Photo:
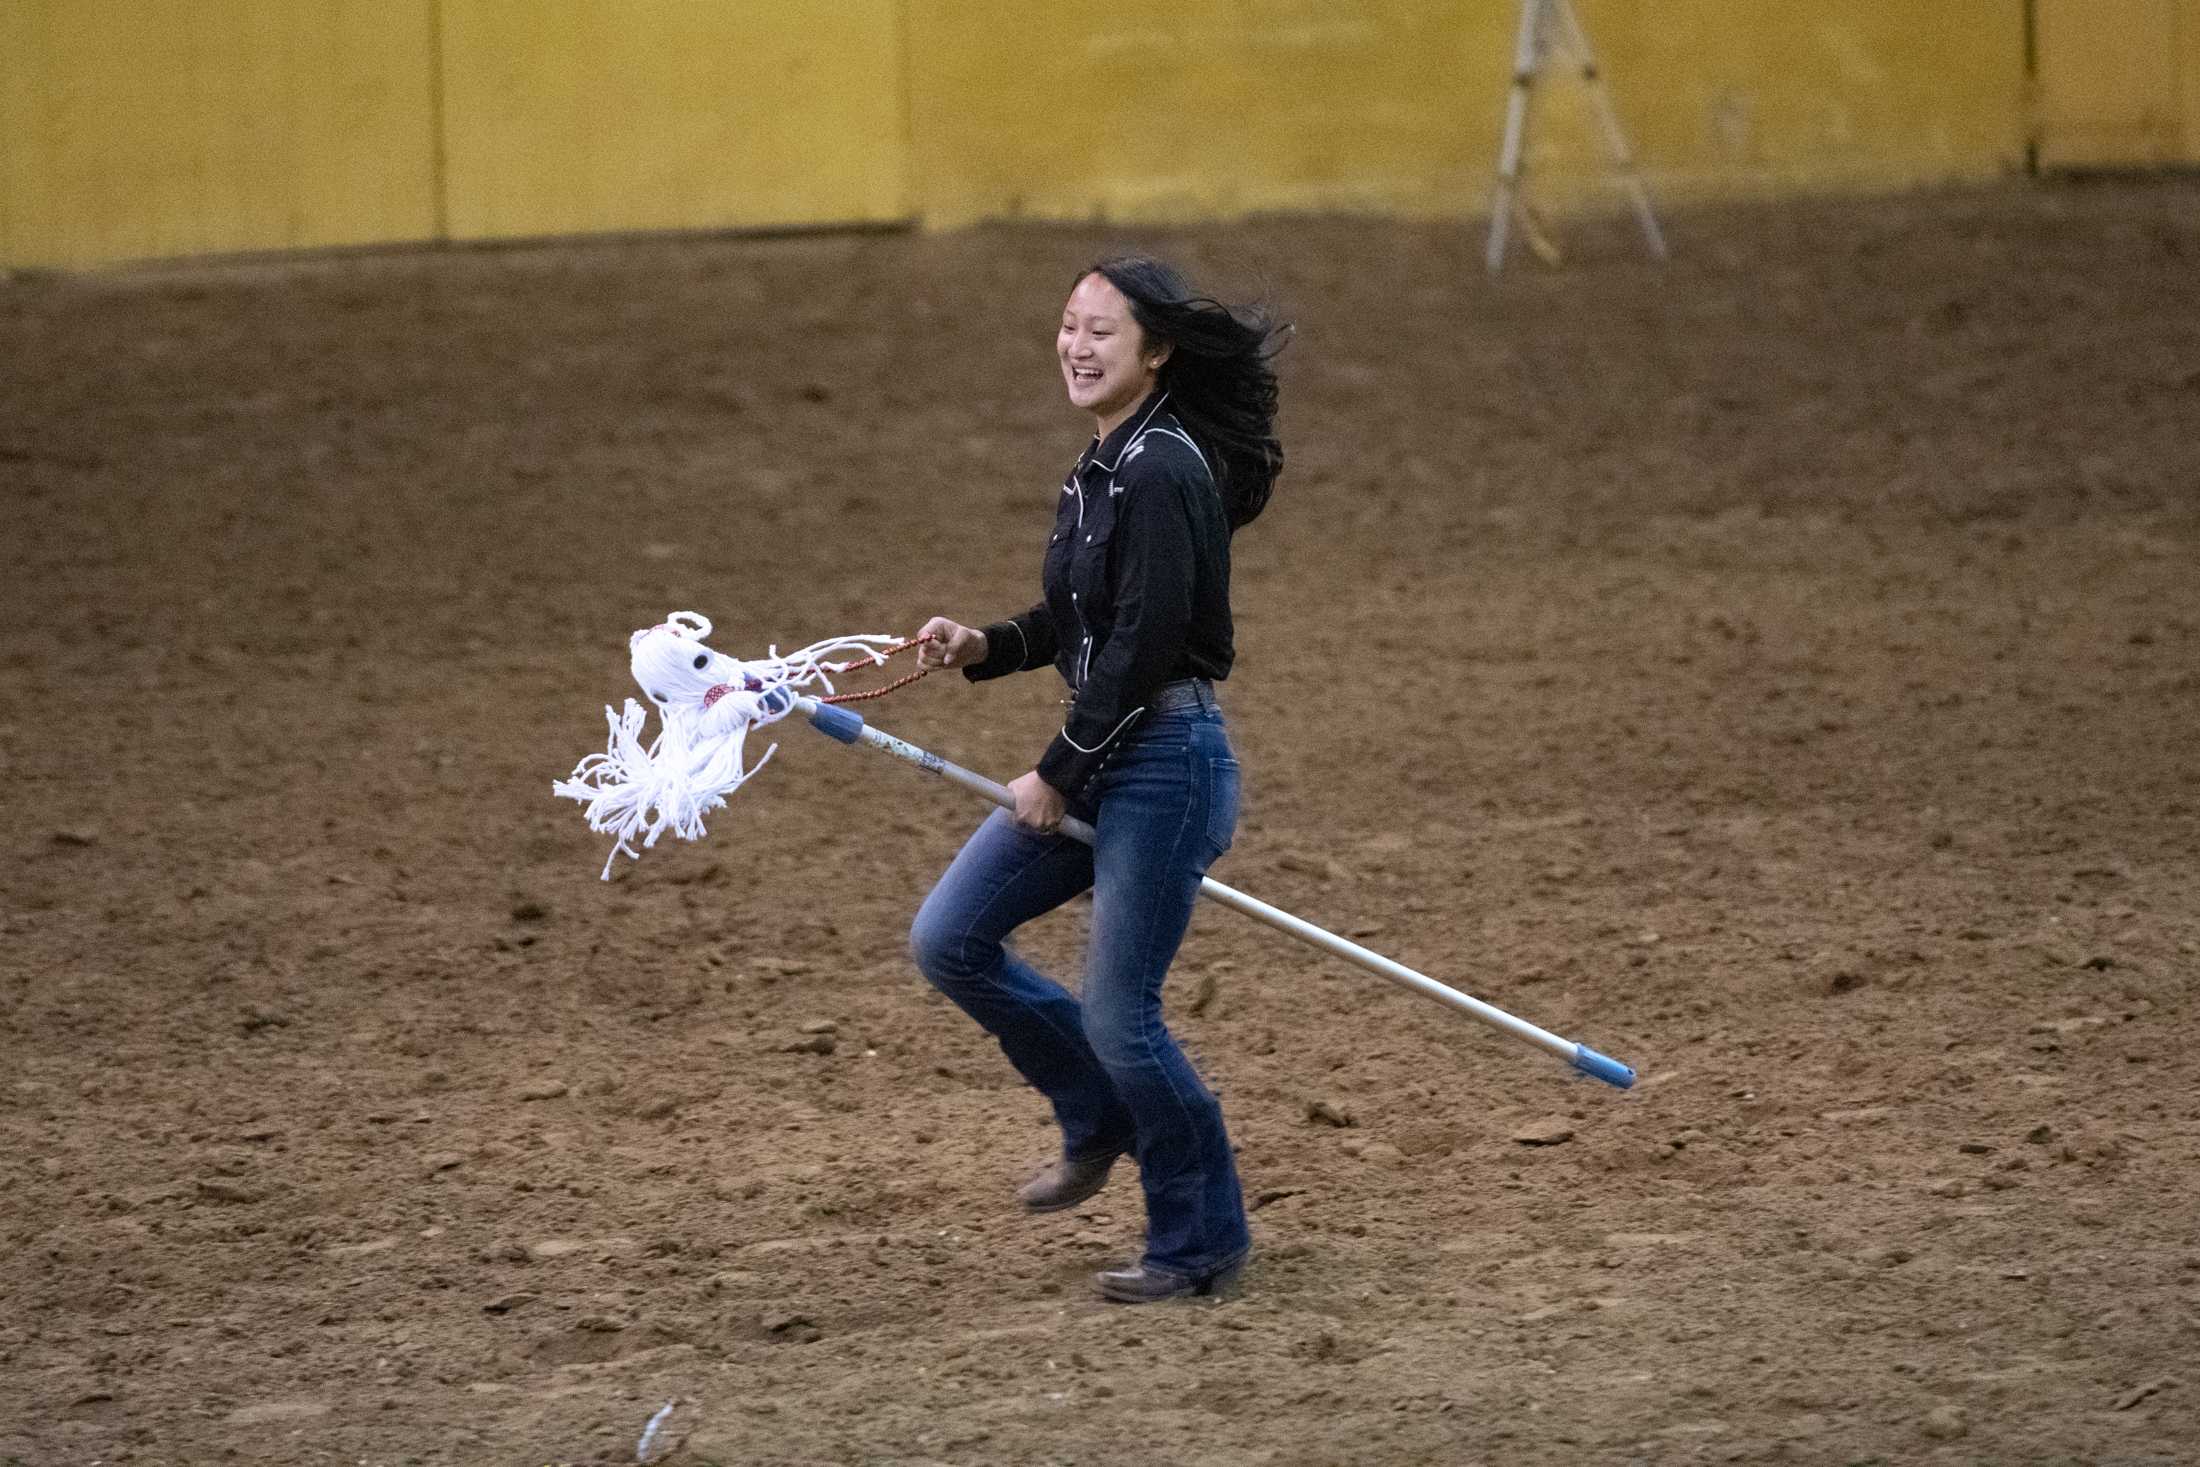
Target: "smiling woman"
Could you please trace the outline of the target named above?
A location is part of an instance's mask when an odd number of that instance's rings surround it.
[[[924,975],[995,1036],[1020,1074],[1049,1099],[1064,1135],[1061,1158],[1017,1193],[1029,1213],[1067,1210],[1100,1190],[1119,1155],[1135,1155],[1148,1213],[1144,1257],[1095,1279],[1105,1298],[1134,1303],[1209,1291],[1236,1272],[1251,1248],[1244,1204],[1220,1107],[1165,1029],[1160,993],[1208,867],[1232,842],[1240,775],[1214,691],[1234,662],[1228,580],[1231,535],[1264,508],[1281,465],[1272,356],[1285,333],[1260,311],[1234,309],[1197,293],[1167,264],[1131,255],[1097,263],[1075,280],[1056,337],[1068,401],[1094,418],[1095,435],[1065,480],[1042,565],[1042,599],[1023,614],[978,630],[939,616],[923,628],[926,665],[962,668],[972,682],[1053,664],[1072,690],[1069,716],[1033,769],[1013,782],[1014,812],[998,811],[972,836],[921,908],[912,931],[913,954]],[[1035,971],[1005,944],[1011,931],[1091,889],[1092,940],[1081,997]],[[1058,831],[1072,809],[1096,828],[1090,848]]]
[[[1079,280],[1065,306],[1057,344],[1071,403],[1095,415],[1098,436],[1105,438],[1150,393],[1169,354],[1168,342],[1149,343],[1137,324],[1128,298],[1097,270]]]

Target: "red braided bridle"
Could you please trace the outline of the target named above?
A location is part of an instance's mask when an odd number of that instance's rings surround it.
[[[815,696],[815,701],[824,704],[852,703],[881,697],[924,678],[932,669],[919,666],[917,670],[875,689],[859,692]],[[858,669],[880,664],[887,658],[933,639],[927,634],[885,648],[874,656],[840,663],[818,663],[820,669],[837,676]],[[724,695],[739,690],[734,684],[722,683],[708,688],[703,699],[704,709],[712,708]],[[747,691],[759,691],[762,686],[752,675],[745,679]]]
[[[881,697],[924,678],[932,669],[920,666],[917,670],[874,689],[858,692],[817,696],[816,701],[822,704],[839,704],[865,701]],[[886,658],[918,646],[931,638],[926,634],[913,639],[906,640],[884,649],[876,658],[839,664],[820,664],[835,674],[841,675],[858,668],[875,665]]]

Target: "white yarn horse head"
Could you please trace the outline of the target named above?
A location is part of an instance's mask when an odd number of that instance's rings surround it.
[[[767,696],[774,684],[785,682],[783,661],[775,659],[747,665],[704,644],[713,627],[710,621],[696,612],[671,612],[664,623],[635,631],[630,638],[630,668],[638,685],[663,714],[678,710],[712,710],[728,696],[741,699],[722,719],[736,714],[751,726],[785,715],[787,699]]]
[[[832,693],[831,676],[857,666],[880,664],[901,639],[875,633],[831,638],[782,657],[774,647],[763,660],[740,661],[706,645],[713,624],[698,612],[678,611],[659,624],[635,631],[629,639],[630,671],[659,714],[659,735],[645,746],[641,738],[648,712],[630,697],[621,712],[605,708],[611,738],[604,753],[585,756],[568,779],[554,783],[553,793],[583,803],[591,830],[616,837],[602,875],[606,880],[619,853],[638,859],[634,838],[648,848],[668,829],[684,840],[703,837],[702,815],[724,806],[726,797],[767,762],[778,747],[772,744],[753,765],[743,762],[748,730],[779,720],[794,709],[798,691],[813,687]],[[827,656],[856,653],[854,660],[829,663]]]

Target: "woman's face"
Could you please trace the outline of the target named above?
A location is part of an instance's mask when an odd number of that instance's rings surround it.
[[[1095,272],[1080,279],[1066,302],[1057,339],[1057,350],[1070,403],[1094,414],[1103,435],[1123,420],[1152,391],[1168,348],[1150,353],[1127,299],[1106,277]]]

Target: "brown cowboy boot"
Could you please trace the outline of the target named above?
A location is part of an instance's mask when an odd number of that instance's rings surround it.
[[[1112,1154],[1084,1161],[1061,1160],[1051,1165],[1017,1190],[1018,1201],[1026,1212],[1044,1213],[1070,1209],[1101,1191],[1119,1154]]]
[[[1239,1279],[1247,1257],[1242,1255],[1205,1276],[1191,1276],[1149,1267],[1142,1262],[1100,1272],[1094,1275],[1099,1292],[1110,1301],[1124,1303],[1146,1303],[1186,1296],[1204,1296],[1232,1291]]]

